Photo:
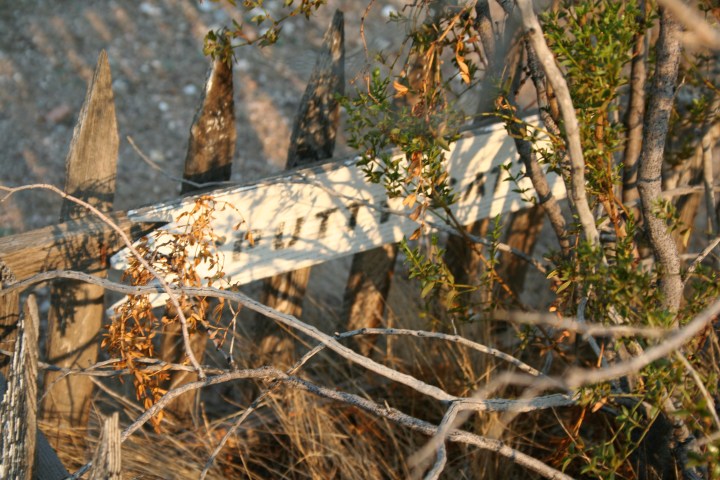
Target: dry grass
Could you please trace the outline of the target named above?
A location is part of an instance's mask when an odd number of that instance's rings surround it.
[[[411,476],[408,458],[423,446],[428,438],[353,407],[324,399],[286,387],[278,387],[228,440],[207,478],[288,479],[403,479]],[[237,418],[267,386],[246,381],[214,387],[203,392],[200,420],[193,425],[190,419],[165,421],[166,433],[158,434],[148,428],[130,437],[123,445],[123,471],[126,478],[168,479],[173,478],[198,478],[210,454]],[[376,339],[373,359],[458,395],[466,396],[485,385],[498,367],[485,356],[456,345],[429,339],[389,337]],[[391,383],[354,366],[333,354],[323,352],[310,360],[298,374],[318,384],[357,394],[394,407],[414,416],[438,424],[445,412],[438,402],[421,397],[408,388]],[[445,478],[528,478],[528,472],[494,454],[463,446],[449,445],[449,462],[445,470]],[[543,418],[524,415],[508,425],[497,415],[474,416],[461,427],[479,434],[497,438],[524,449],[536,447],[539,442],[533,435]],[[430,320],[422,316],[416,286],[403,280],[401,273],[396,276],[389,297],[387,326],[421,329],[430,328]],[[331,267],[326,267],[305,300],[305,319],[318,318],[318,326],[328,332],[337,327],[340,299],[326,283],[345,267],[342,261]],[[44,432],[57,436],[62,447],[59,454],[69,468],[77,468],[90,458],[99,433],[96,426],[88,431],[81,430],[53,431],[49,425],[43,425]],[[129,387],[114,382],[105,384],[118,394],[113,398],[102,392],[96,399],[96,410],[104,412],[125,408],[120,423],[127,424],[140,414]],[[253,317],[243,312],[236,337],[235,354],[239,368],[257,367],[257,359],[264,357],[242,327],[252,328]],[[488,325],[473,324],[461,327],[465,337],[481,342],[489,336]],[[295,360],[311,347],[295,337]],[[206,363],[222,362],[209,350]]]

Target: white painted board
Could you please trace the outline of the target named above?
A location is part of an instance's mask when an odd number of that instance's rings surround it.
[[[384,244],[397,242],[414,231],[419,223],[406,217],[414,210],[402,205],[403,198],[388,199],[383,185],[369,184],[354,159],[291,172],[253,185],[215,190],[209,193],[215,200],[228,202],[236,208],[216,212],[214,231],[224,239],[217,247],[223,259],[223,270],[231,283],[240,284],[324,262],[334,258],[367,250]],[[500,123],[468,134],[452,145],[447,155],[447,168],[459,198],[451,209],[462,224],[530,207],[515,189],[529,189],[521,196],[528,198],[535,195],[530,180],[524,177],[519,184],[506,180],[509,174],[500,166],[512,163],[511,170],[515,175],[522,170],[513,141]],[[193,208],[197,195],[128,212],[128,216],[135,221],[159,221],[170,222],[161,229],[168,232],[179,227],[175,221],[181,213]],[[551,173],[547,179],[556,198],[564,198],[566,194],[562,179]],[[122,251],[112,258],[114,268],[125,268],[127,251]],[[254,245],[245,239],[248,230],[253,233]],[[405,215],[392,214],[388,210],[405,212]],[[236,231],[232,227],[242,222],[240,229]],[[437,218],[427,217],[436,223]],[[202,264],[198,271],[204,273]]]

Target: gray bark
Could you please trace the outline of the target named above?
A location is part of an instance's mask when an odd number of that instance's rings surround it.
[[[646,114],[644,128],[644,141],[640,160],[638,186],[645,221],[655,256],[662,270],[661,290],[664,296],[664,305],[670,312],[677,312],[682,299],[683,285],[680,273],[680,261],[676,245],[665,221],[656,215],[657,202],[661,199],[662,187],[662,167],[670,115],[672,110],[681,52],[680,35],[680,26],[668,13],[665,9],[661,9],[660,35],[656,47],[656,68]]]

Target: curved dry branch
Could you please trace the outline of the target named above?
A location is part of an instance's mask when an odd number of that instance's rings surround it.
[[[478,411],[493,411],[511,409],[523,412],[546,408],[575,405],[575,399],[566,395],[550,395],[545,398],[518,402],[500,399],[486,400],[468,399],[452,395],[440,388],[430,385],[411,376],[385,366],[357,353],[341,344],[333,337],[302,321],[291,315],[285,314],[269,307],[239,292],[218,289],[210,287],[170,287],[170,292],[176,295],[185,294],[193,296],[222,298],[240,303],[247,308],[279,322],[291,329],[302,333],[325,345],[340,356],[366,369],[395,382],[405,385],[418,392],[441,401],[463,401],[469,408]],[[133,295],[165,292],[164,288],[152,285],[140,286],[123,285],[80,272],[57,271],[35,275],[33,279],[68,278],[75,279],[97,284],[118,292]],[[27,280],[17,283],[2,291],[18,288],[22,284],[27,285]]]
[[[720,299],[717,299],[685,326],[676,330],[673,334],[665,338],[662,343],[647,349],[641,354],[628,360],[619,362],[604,369],[596,370],[590,370],[582,368],[574,368],[569,371],[562,382],[568,388],[574,390],[583,386],[601,383],[625,376],[633,373],[640,372],[643,368],[657,360],[665,357],[680,349],[685,344],[697,335],[720,315]]]
[[[604,370],[577,368],[570,371],[571,381],[549,378],[545,380],[532,376],[533,382],[541,382],[549,388],[571,389],[611,380],[640,370],[654,361],[667,355],[684,344],[696,335],[720,313],[720,299],[718,299],[681,329],[672,330],[669,335],[663,335],[664,330],[621,326],[608,327],[568,321],[559,321],[546,315],[521,313],[512,313],[505,316],[496,314],[496,318],[522,322],[530,324],[543,323],[550,325],[559,325],[570,330],[588,334],[625,336],[634,334],[654,338],[663,338],[663,343],[647,350],[644,354],[629,361],[616,364]],[[337,342],[333,337],[318,331],[318,335],[313,334],[317,329],[309,326],[291,316],[281,314],[265,306],[241,293],[208,287],[192,287],[170,288],[175,293],[184,293],[188,295],[221,298],[239,303],[256,311],[266,312],[271,318],[277,319],[288,326],[326,344],[332,350],[351,361],[359,357],[365,361],[356,363],[365,367],[369,361],[373,368],[367,368],[383,375],[389,369],[351,351],[350,356],[345,353],[348,349],[344,347],[337,348]],[[163,292],[162,287],[156,285],[130,286],[114,282],[81,272],[59,270],[50,272],[44,272],[0,290],[2,293],[24,288],[32,284],[57,278],[75,279],[100,285],[110,290],[125,294],[137,295]],[[448,401],[461,400],[444,392],[442,400],[449,396]]]

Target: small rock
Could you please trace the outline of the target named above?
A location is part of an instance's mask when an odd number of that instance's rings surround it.
[[[149,154],[150,159],[154,161],[155,162],[161,162],[165,160],[165,156],[164,155],[160,150],[156,149],[152,149]]]
[[[158,6],[145,2],[140,4],[139,10],[144,14],[155,17],[162,14],[162,10]]]
[[[209,12],[213,10],[214,10],[215,6],[210,0],[201,0],[198,4],[198,9],[203,12]]]
[[[112,86],[113,92],[118,93],[123,93],[127,92],[128,88],[128,85],[126,81],[122,79],[117,79],[113,81]]]
[[[47,123],[56,124],[61,122],[70,118],[73,112],[72,108],[66,103],[62,103],[49,111],[44,115],[44,119]]]
[[[238,59],[235,68],[240,71],[248,71],[250,68],[250,63],[247,59],[241,58],[242,59]]]
[[[187,96],[194,96],[198,93],[198,89],[196,85],[192,84],[188,84],[183,87],[183,93]]]
[[[165,101],[161,101],[158,103],[158,107],[161,112],[165,112],[169,110],[169,105]]]

